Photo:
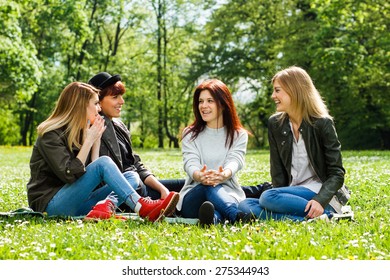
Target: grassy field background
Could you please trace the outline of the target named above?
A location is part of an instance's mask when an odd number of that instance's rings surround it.
[[[68,220],[33,218],[23,219],[0,219],[0,260],[48,260],[52,259],[77,260],[218,260],[336,260],[344,259],[361,260],[390,260],[390,218],[390,151],[344,151],[343,156],[346,172],[346,183],[353,193],[350,203],[355,213],[355,220],[328,223],[320,222],[306,224],[290,222],[258,221],[250,224],[228,225],[220,225],[205,229],[195,225],[175,224],[164,222],[154,224],[146,222],[109,220],[96,223],[87,223],[80,220]],[[29,178],[29,158],[31,154],[31,147],[0,147],[0,212],[10,211],[27,206],[26,185]],[[145,164],[160,178],[184,178],[180,150],[137,150]],[[260,182],[269,181],[269,151],[250,150],[247,155],[245,168],[239,174],[241,185],[254,185]]]

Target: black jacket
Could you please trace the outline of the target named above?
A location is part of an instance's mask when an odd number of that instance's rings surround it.
[[[304,140],[310,162],[315,172],[322,182],[322,186],[319,192],[313,199],[320,203],[324,208],[328,205],[333,196],[343,187],[345,171],[342,164],[341,146],[332,120],[327,118],[312,119],[312,126],[303,120],[299,130]],[[278,187],[289,186],[292,180],[291,173],[293,137],[288,118],[285,118],[282,123],[278,121],[279,115],[274,115],[270,117],[268,125],[268,134],[270,149],[270,161],[272,182],[274,187]]]
[[[124,123],[118,120],[111,120],[102,114],[105,118],[106,129],[103,134],[101,140],[100,152],[99,155],[101,156],[105,155],[110,157],[116,164],[122,173],[126,171],[134,171],[138,173],[142,181],[152,174],[144,165],[141,161],[139,156],[133,152],[132,147],[130,132],[124,124]],[[125,139],[130,148],[131,149],[127,151],[131,161],[131,166],[125,170],[124,170],[121,153],[116,135],[115,129],[118,129]]]

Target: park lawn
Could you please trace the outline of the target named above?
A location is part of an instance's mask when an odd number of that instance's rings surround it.
[[[204,229],[195,225],[175,224],[164,222],[154,224],[149,222],[108,220],[95,223],[78,220],[69,220],[34,218],[0,219],[0,260],[49,260],[53,259],[76,260],[246,260],[338,260],[342,259],[365,260],[390,260],[389,218],[390,206],[390,151],[345,151],[343,154],[346,171],[346,183],[353,193],[350,203],[355,213],[354,221],[302,223],[267,221],[259,221],[249,224],[219,225]],[[26,185],[29,178],[29,159],[32,147],[0,147],[0,212],[10,211],[27,206]],[[145,164],[160,178],[180,178],[184,176],[180,150],[137,150]],[[239,174],[241,185],[253,185],[260,182],[269,181],[269,152],[261,150],[250,150],[247,155],[245,168]]]

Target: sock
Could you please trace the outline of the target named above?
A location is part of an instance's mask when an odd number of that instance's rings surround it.
[[[129,195],[125,201],[125,202],[131,209],[137,213],[139,212],[139,209],[136,209],[137,203],[140,198],[142,198],[137,194],[139,193],[134,192],[133,193]]]
[[[118,199],[116,194],[113,192],[111,192],[107,197],[106,199],[109,199],[115,206],[116,209],[118,204]]]

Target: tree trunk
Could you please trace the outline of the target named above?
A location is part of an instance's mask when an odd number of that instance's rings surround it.
[[[162,64],[161,60],[162,56],[162,38],[161,33],[162,15],[163,17],[162,10],[162,0],[158,0],[158,7],[156,12],[157,16],[157,94],[158,116],[158,147],[163,149],[164,145],[163,140],[164,136],[163,131],[163,126],[164,122],[163,115],[163,110],[161,100],[162,102]]]
[[[389,150],[390,148],[390,130],[388,129],[381,129],[380,132],[382,140],[381,143],[382,141],[382,147],[380,148],[387,150]]]
[[[36,107],[36,101],[38,94],[38,92],[34,92],[34,93],[28,105],[28,109],[25,109],[25,114],[21,114],[20,120],[21,126],[20,131],[21,135],[21,139],[20,141],[21,145],[26,146],[31,144],[31,137],[32,136],[28,137],[30,130],[31,132],[31,127],[33,123],[34,115],[33,109]],[[26,140],[30,139],[29,140],[29,141]]]

